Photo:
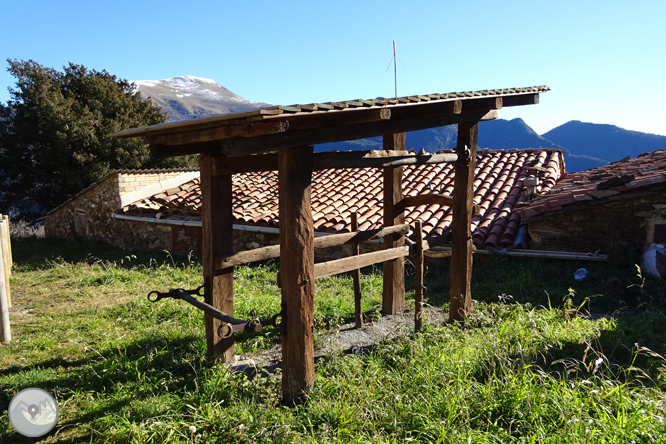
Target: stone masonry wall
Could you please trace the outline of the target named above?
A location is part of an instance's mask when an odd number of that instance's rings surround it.
[[[654,221],[666,219],[666,195],[661,191],[636,195],[622,194],[614,200],[609,200],[598,205],[584,205],[567,207],[563,210],[540,220],[529,223],[529,232],[531,239],[531,248],[547,250],[586,252],[594,252],[598,250],[606,254],[617,254],[621,256],[634,256],[640,254],[641,249],[650,242],[650,230],[654,230]]]
[[[113,221],[110,216],[119,206],[120,202],[118,180],[118,173],[113,173],[87,189],[83,191],[69,201],[49,213],[45,221],[45,232],[47,236],[68,239],[76,236],[101,240],[112,244],[115,236]]]

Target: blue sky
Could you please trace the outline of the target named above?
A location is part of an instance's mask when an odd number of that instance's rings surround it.
[[[0,54],[5,69],[0,70],[0,101],[5,103],[16,80],[6,71],[6,58],[30,60],[59,69],[69,61],[132,80],[156,80],[187,74],[212,79],[245,98],[277,104],[310,103],[394,95],[393,70],[386,71],[392,56],[392,40],[397,41],[398,56],[406,69],[398,65],[398,94],[405,95],[524,86],[549,85],[553,91],[542,94],[540,105],[501,109],[500,118],[521,117],[540,134],[571,120],[613,124],[629,129],[666,135],[666,90],[663,86],[666,70],[666,1],[641,1],[473,1],[343,1],[169,1],[74,1],[0,0]]]

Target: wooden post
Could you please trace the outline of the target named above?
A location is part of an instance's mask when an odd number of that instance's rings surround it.
[[[394,259],[383,263],[383,294],[382,311],[386,314],[397,314],[405,309],[404,266],[404,258]],[[404,211],[394,211],[394,206],[402,200],[403,196],[402,188],[403,166],[385,168],[383,172],[384,184],[383,196],[384,214],[384,226],[386,227],[404,223]],[[406,133],[396,133],[383,136],[383,150],[404,150]],[[388,249],[404,245],[404,235],[392,235],[384,238],[384,248]]]
[[[311,389],[314,383],[314,352],[313,337],[314,321],[313,317],[315,284],[314,265],[314,232],[311,208],[311,181],[313,162],[313,147],[299,147],[278,151],[279,228],[281,272],[280,270],[283,321],[282,332],[282,373],[283,403],[292,404],[301,400],[304,392]]]
[[[7,342],[11,341],[11,334],[9,320],[9,307],[7,299],[6,283],[9,277],[5,276],[4,263],[6,259],[2,248],[0,248],[0,265],[2,265],[2,269],[0,269],[0,342]]]
[[[233,266],[216,272],[214,257],[233,253],[232,175],[212,176],[213,161],[210,154],[201,154],[199,159],[202,201],[202,260],[203,266],[205,302],[230,316],[234,316],[233,297]],[[218,333],[222,321],[204,313],[208,356],[221,355],[225,362],[233,362],[234,356],[234,337],[222,338]]]
[[[419,332],[422,327],[423,292],[424,288],[423,284],[424,270],[423,236],[422,235],[422,224],[421,220],[416,220],[415,223],[414,237],[416,242],[415,255],[415,331]]]
[[[3,215],[0,219],[0,245],[2,249],[4,259],[2,264],[4,269],[6,293],[7,305],[11,308],[12,304],[10,286],[9,280],[11,275],[12,261],[8,215]]]
[[[363,328],[362,298],[360,280],[360,269],[352,270],[355,302],[355,324],[356,328]],[[356,211],[351,214],[351,226],[352,232],[358,232],[358,215]],[[360,253],[359,243],[355,241],[352,245],[352,255],[359,255]]]
[[[478,122],[462,123],[458,125],[458,135],[456,151],[459,155],[459,159],[454,165],[453,216],[451,225],[452,241],[452,249],[450,271],[450,298],[449,321],[464,321],[471,308],[471,294],[472,258],[473,246],[471,234],[471,221],[473,213],[473,185],[476,162],[476,152],[478,136]]]

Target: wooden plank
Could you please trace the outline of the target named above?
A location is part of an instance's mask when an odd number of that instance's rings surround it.
[[[453,163],[458,159],[458,155],[454,153],[444,153],[440,154],[393,157],[383,157],[372,158],[368,157],[358,158],[345,158],[323,157],[318,158],[315,162],[315,170],[328,169],[353,168],[381,168],[400,167],[410,165],[437,164],[442,163]]]
[[[9,216],[7,215],[2,215],[2,217],[6,222],[6,233],[8,244],[9,255],[10,271],[10,276],[11,274],[11,268],[13,265],[13,257],[11,245],[10,227],[10,223]]]
[[[411,117],[411,113],[402,119],[395,119],[395,113],[398,108],[391,108],[391,119],[354,125],[315,128],[299,131],[288,131],[249,138],[245,137],[238,137],[207,142],[202,142],[176,146],[157,144],[150,144],[151,155],[156,158],[160,158],[206,152],[223,154],[229,157],[237,157],[270,152],[288,148],[314,144],[360,139],[398,132],[413,131],[471,121],[476,121],[498,117],[496,112],[473,111],[422,117]]]
[[[481,98],[473,100],[468,100],[463,103],[463,108],[465,111],[472,110],[483,110],[488,111],[501,109],[503,106],[503,97],[489,97],[487,98]]]
[[[404,257],[409,255],[409,249],[406,245],[398,247],[370,252],[356,256],[352,256],[320,263],[314,265],[315,278],[320,278],[343,273],[381,262],[402,259],[404,263]]]
[[[423,245],[422,224],[420,220],[415,220],[414,238],[416,243],[415,246],[415,297],[415,331],[417,332],[421,331],[422,325],[423,294],[424,288],[423,282],[424,272],[424,252]]]
[[[387,235],[396,233],[401,234],[407,234],[409,230],[409,224],[404,224],[380,229],[367,230],[360,232],[343,233],[313,238],[314,249],[321,248],[327,248],[352,243],[358,243],[370,240],[382,238]],[[280,256],[280,245],[272,245],[251,250],[247,250],[223,256],[217,256],[215,259],[216,269],[218,270],[248,263],[275,258]]]
[[[272,134],[286,131],[290,123],[286,120],[272,120],[266,121],[262,120],[254,122],[246,122],[236,125],[228,125],[173,134],[168,134],[149,136],[144,139],[146,143],[150,144],[171,145],[184,145],[194,143],[205,142],[234,137],[254,137],[260,135]]]
[[[394,119],[395,110],[392,110],[392,118],[387,120],[343,127],[334,127],[318,128],[294,132],[289,131],[282,133],[251,138],[233,138],[220,141],[223,154],[231,157],[272,151],[297,146],[367,138],[395,132],[412,131],[453,124],[468,121],[477,121],[483,118],[486,113],[482,111],[474,111],[465,113],[431,117],[417,118]]]
[[[353,152],[343,152],[339,153],[327,152],[314,154],[313,171],[327,169],[356,168],[382,168],[394,166],[452,163],[458,159],[458,155],[454,153],[448,153],[410,156],[406,151],[385,152],[378,150],[373,151]],[[225,156],[217,156],[213,158],[214,165],[213,174],[218,175],[277,170],[277,154],[260,154],[229,158]]]
[[[215,308],[233,317],[234,311],[233,302],[233,267],[220,271],[215,270],[215,257],[233,252],[232,182],[231,176],[213,176],[211,156],[203,153],[199,158],[202,201],[202,257],[204,284],[204,296],[205,302]],[[206,331],[207,349],[207,356],[220,355],[225,362],[234,362],[234,337],[223,338],[217,333],[223,322],[205,313],[204,318]]]
[[[7,299],[7,294],[6,290],[9,277],[5,275],[4,270],[0,269],[0,342],[7,342],[11,341],[11,336],[9,312],[9,305]],[[4,265],[5,259],[2,247],[0,250],[0,266]]]
[[[386,314],[395,314],[403,311],[405,307],[404,264],[404,258],[400,257],[384,262],[383,269],[383,284],[382,311]],[[383,169],[383,218],[385,227],[404,224],[404,212],[395,210],[394,206],[403,199],[402,182],[403,166],[398,166]],[[388,134],[383,136],[383,150],[404,150],[406,133],[398,133],[396,134]],[[388,250],[404,246],[404,236],[391,235],[384,238],[384,248]]]
[[[313,317],[314,303],[314,232],[311,208],[311,182],[313,155],[313,147],[302,147],[280,151],[278,155],[279,167],[278,171],[281,267],[280,276],[281,282],[283,323],[282,332],[282,376],[283,402],[290,404],[302,400],[304,393],[312,388],[314,383],[314,352],[313,339],[314,321]]]
[[[114,134],[109,135],[108,137],[120,138],[135,137],[144,137],[148,135],[167,134],[173,134],[185,131],[191,131],[202,128],[208,128],[220,125],[225,125],[228,121],[259,117],[282,114],[284,112],[276,107],[271,108],[259,109],[240,113],[220,115],[204,118],[178,122],[170,122],[162,124],[145,127],[126,129]]]
[[[355,306],[355,328],[363,328],[362,298],[360,276],[360,268],[352,270],[354,294]],[[358,232],[358,215],[356,211],[351,214],[351,226],[352,232]],[[354,242],[352,245],[352,256],[360,256],[360,246],[359,242]]]
[[[289,120],[289,127],[290,131],[298,131],[315,128],[336,126],[353,125],[387,120],[391,118],[391,110],[388,108],[376,108],[372,109],[362,108],[356,108],[337,111],[333,111],[311,115],[313,114],[298,116],[301,118],[293,118]]]
[[[9,308],[12,308],[12,303],[10,287],[10,280],[12,264],[11,263],[11,251],[9,229],[9,222],[4,215],[0,220],[0,247],[2,250],[4,259],[1,264],[3,268],[2,272],[6,278],[5,281],[5,287],[7,303]]]
[[[505,96],[503,98],[503,106],[518,106],[538,104],[539,102],[539,93],[531,93],[527,94],[520,94]]]
[[[449,321],[464,321],[471,310],[471,292],[472,260],[473,246],[471,232],[471,221],[473,214],[473,200],[474,191],[473,186],[478,134],[478,123],[458,124],[458,138],[456,151],[460,154],[460,160],[454,164],[453,217],[451,225],[452,241],[452,250],[450,270],[450,298]]]

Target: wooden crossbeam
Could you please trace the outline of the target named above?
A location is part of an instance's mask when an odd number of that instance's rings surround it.
[[[167,145],[154,143],[150,145],[151,156],[155,158],[162,158],[189,154],[204,153],[223,154],[228,157],[236,157],[248,155],[265,153],[298,146],[311,145],[381,136],[385,134],[396,132],[414,131],[464,122],[497,119],[497,110],[463,112],[459,114],[451,114],[421,117],[407,117],[403,119],[394,119],[396,108],[392,112],[392,119],[340,127],[326,127],[297,131],[289,131],[252,137],[236,137],[214,141],[190,143],[185,145]]]
[[[375,151],[330,153],[315,153],[313,164],[313,172],[325,169],[358,168],[383,168],[399,166],[448,163],[452,163],[458,160],[458,154],[454,153],[431,154],[425,155],[410,155],[405,151],[389,151],[387,155],[379,155],[384,151],[376,150]],[[223,156],[213,157],[213,175],[219,175],[277,170],[277,154],[262,154],[230,158]]]
[[[171,134],[154,135],[145,137],[144,141],[150,145],[164,145],[168,146],[175,145],[184,145],[192,143],[206,142],[233,137],[254,137],[260,135],[274,134],[286,131],[289,127],[289,121],[285,120],[272,120],[266,121],[262,120],[238,125],[228,125],[211,128],[199,129],[194,131]]]
[[[315,278],[319,278],[342,273],[365,267],[377,263],[402,258],[410,254],[408,246],[402,246],[393,248],[366,253],[355,256],[351,256],[340,259],[314,264],[314,270]]]
[[[402,224],[390,227],[347,233],[343,233],[319,237],[314,238],[313,244],[315,249],[324,248],[328,248],[353,243],[358,243],[376,239],[380,239],[391,234],[407,234],[409,230],[409,224]],[[272,245],[249,250],[242,251],[231,254],[215,257],[215,269],[219,271],[239,265],[276,258],[280,256],[280,245]]]
[[[453,205],[453,198],[447,195],[433,194],[423,194],[415,196],[409,196],[404,198],[393,207],[397,211],[403,211],[407,208],[423,205],[436,205],[452,207]],[[477,204],[473,204],[474,213],[477,215],[480,207]],[[456,157],[459,155],[455,153]]]

